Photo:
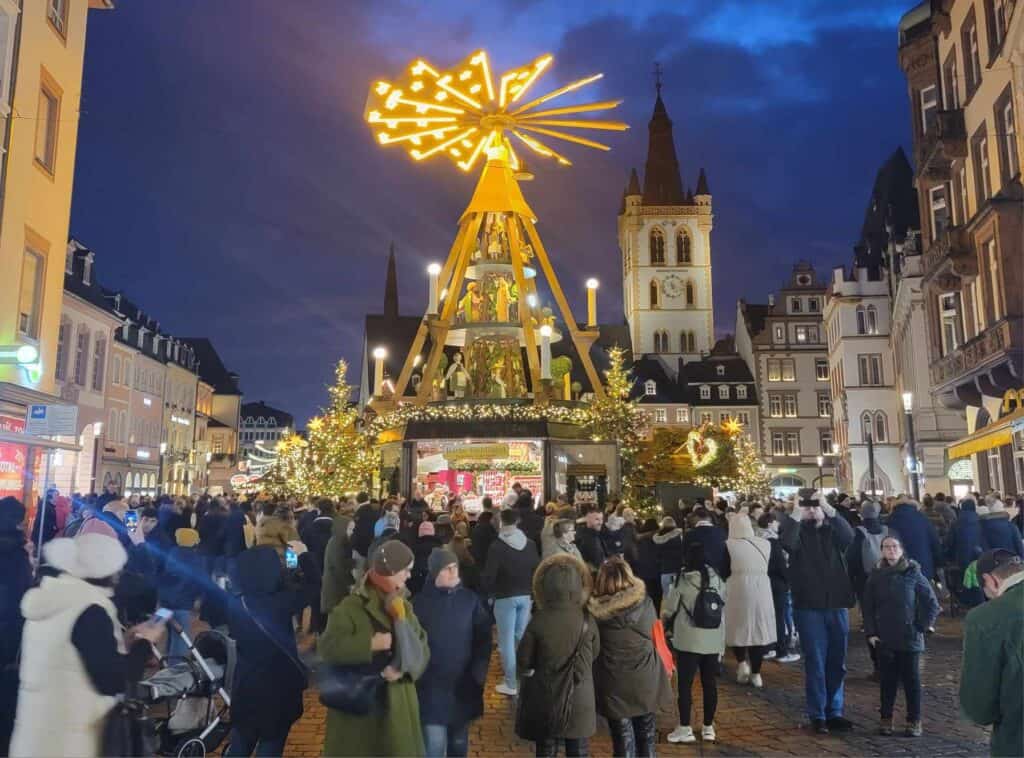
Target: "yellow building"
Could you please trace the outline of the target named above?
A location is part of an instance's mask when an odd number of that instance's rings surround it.
[[[63,288],[87,22],[89,9],[112,9],[114,0],[0,0],[0,249],[0,473],[0,496],[11,494],[34,503],[33,486],[44,486],[50,462],[44,451],[78,446],[24,435],[26,408],[33,404],[62,404],[55,395],[54,375]],[[25,473],[35,470],[34,478]]]

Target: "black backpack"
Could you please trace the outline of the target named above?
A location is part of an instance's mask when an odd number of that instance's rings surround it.
[[[710,587],[707,565],[701,567],[701,583],[692,611],[686,608],[680,598],[680,606],[686,613],[694,627],[701,629],[716,629],[721,626],[724,601],[716,590]]]

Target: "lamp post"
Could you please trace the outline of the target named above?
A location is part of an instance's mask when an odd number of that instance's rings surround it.
[[[209,473],[210,463],[212,459],[212,451],[207,451],[205,455],[206,466],[205,469],[205,487],[208,491],[209,485]]]
[[[587,324],[588,328],[597,327],[596,294],[599,284],[597,278],[591,278],[586,281],[587,295],[587,315],[588,313]]]
[[[157,488],[157,495],[163,494],[163,479],[164,459],[167,449],[167,442],[161,442],[159,446],[159,464]]]
[[[818,486],[823,488],[823,470],[824,458],[821,454],[816,457],[816,461],[818,469],[818,476],[815,482],[818,482]]]
[[[434,262],[429,265],[427,269],[429,277],[428,310],[428,315],[437,315],[438,311],[438,279],[442,269],[439,263]]]
[[[383,383],[384,361],[387,355],[386,349],[382,347],[378,347],[373,350],[373,357],[375,361],[373,393],[374,397],[381,397],[383,392]]]
[[[551,346],[552,326],[545,324],[540,327],[541,343],[541,376],[542,380],[551,380]]]
[[[869,431],[866,438],[867,445],[869,469],[869,475],[870,487],[872,496],[876,495],[874,455],[874,448],[873,437],[870,431]]]
[[[908,466],[910,473],[912,492],[915,501],[920,501],[920,488],[915,433],[912,414],[913,406],[913,392],[903,392],[902,398],[905,415],[909,453]]]

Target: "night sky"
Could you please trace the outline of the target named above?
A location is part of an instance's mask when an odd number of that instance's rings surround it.
[[[396,244],[402,313],[422,313],[426,299],[425,265],[446,255],[475,180],[443,159],[415,165],[401,150],[377,148],[361,118],[369,82],[375,77],[391,78],[416,55],[446,68],[481,46],[489,50],[497,72],[552,51],[555,64],[534,89],[537,94],[593,72],[606,73],[587,99],[626,98],[616,115],[633,127],[625,134],[606,134],[610,154],[566,145],[572,168],[532,161],[537,180],[523,186],[564,288],[583,319],[583,280],[600,278],[599,317],[606,322],[622,320],[616,216],[630,166],[643,167],[654,92],[651,70],[656,59],[664,69],[663,97],[672,118],[684,185],[695,185],[699,167],[706,167],[714,202],[713,252],[716,329],[720,335],[732,331],[737,297],[760,302],[782,283],[795,259],[810,259],[822,273],[850,260],[875,172],[896,146],[910,144],[906,84],[897,64],[897,22],[912,0],[753,0],[493,2],[480,3],[319,0],[118,0],[116,11],[90,12],[71,233],[96,252],[97,277],[107,286],[121,289],[172,334],[210,337],[251,401],[263,399],[304,421],[323,403],[337,358],[349,358],[356,384],[364,313],[381,311],[387,246]]]

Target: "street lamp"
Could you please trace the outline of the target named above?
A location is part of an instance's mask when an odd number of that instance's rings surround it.
[[[920,501],[920,488],[915,434],[912,414],[913,408],[913,392],[902,392],[902,398],[906,422],[908,449],[909,447],[908,467],[910,475],[913,497],[915,501]]]
[[[381,397],[383,392],[384,359],[387,357],[387,351],[383,346],[379,346],[374,349],[372,354],[375,362],[373,393],[375,397]]]
[[[586,281],[587,297],[587,324],[588,328],[596,327],[597,323],[596,294],[599,284],[596,278],[591,278]]]
[[[159,445],[159,466],[157,488],[157,496],[163,493],[163,479],[164,457],[168,447],[166,442],[161,442]]]
[[[823,487],[823,472],[824,456],[819,454],[816,458],[816,461],[818,469],[818,476],[817,480],[819,487]]]
[[[428,308],[428,314],[435,315],[438,313],[438,281],[442,268],[440,264],[434,262],[429,265],[427,269],[429,277]]]

